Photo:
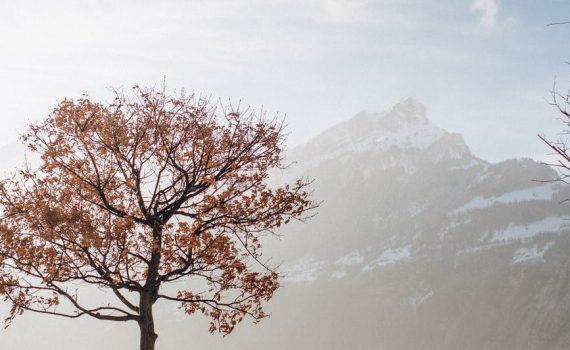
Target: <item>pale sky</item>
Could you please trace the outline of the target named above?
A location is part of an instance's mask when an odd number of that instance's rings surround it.
[[[474,153],[487,160],[496,161],[517,156],[543,157],[548,151],[535,136],[540,131],[554,138],[562,127],[553,108],[546,101],[555,79],[562,90],[570,87],[570,26],[545,26],[552,22],[570,20],[570,1],[508,0],[358,0],[142,1],[0,1],[0,145],[16,139],[30,121],[37,121],[47,115],[59,100],[89,94],[92,98],[110,100],[109,87],[129,87],[133,85],[160,85],[165,76],[168,88],[194,90],[215,98],[242,100],[244,104],[287,115],[290,146],[302,143],[326,128],[363,110],[382,111],[406,96],[412,96],[426,105],[429,118],[440,127],[463,134]]]

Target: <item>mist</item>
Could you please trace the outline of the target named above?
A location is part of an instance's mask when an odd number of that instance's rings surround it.
[[[208,333],[209,319],[199,314],[186,315],[177,304],[159,300],[154,307],[158,349],[567,349],[570,345],[570,207],[570,186],[560,180],[560,169],[547,165],[559,159],[536,134],[554,140],[565,137],[560,111],[552,104],[552,91],[567,91],[568,25],[547,25],[568,20],[569,3],[493,0],[437,1],[275,1],[117,2],[84,1],[0,3],[1,44],[0,93],[0,173],[5,180],[26,164],[37,167],[43,163],[38,153],[26,148],[19,138],[32,125],[50,116],[58,102],[85,96],[108,104],[116,91],[127,92],[135,85],[189,92],[215,103],[231,103],[285,122],[284,169],[272,169],[270,182],[273,187],[301,178],[310,180],[311,197],[319,203],[308,221],[293,221],[263,239],[263,257],[278,268],[280,286],[273,298],[264,304],[270,316],[257,323],[245,318],[228,336]],[[85,316],[74,319],[25,312],[0,332],[1,349],[137,349],[140,330],[135,322],[107,322]],[[69,287],[82,290],[82,299],[98,304],[109,292],[79,284]],[[7,317],[11,303],[1,301],[0,316]]]

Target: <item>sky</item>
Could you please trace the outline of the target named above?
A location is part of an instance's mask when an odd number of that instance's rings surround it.
[[[492,162],[514,157],[546,158],[549,152],[536,136],[539,132],[555,139],[564,129],[554,108],[548,103],[554,84],[563,92],[570,87],[570,44],[570,25],[547,26],[549,23],[570,20],[570,1],[506,0],[346,0],[150,1],[146,0],[98,1],[0,1],[0,145],[10,143],[26,130],[28,124],[45,118],[59,101],[87,94],[94,99],[110,101],[112,88],[129,88],[134,85],[159,86],[165,81],[168,89],[193,91],[215,99],[238,101],[269,113],[286,116],[291,147],[305,142],[325,129],[364,110],[381,112],[409,95],[426,105],[429,119],[442,128],[463,134],[473,153]]]

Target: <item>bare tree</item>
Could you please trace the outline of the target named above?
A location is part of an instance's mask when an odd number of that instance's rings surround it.
[[[567,139],[564,137],[560,137],[555,140],[549,140],[543,135],[539,134],[538,137],[547,144],[550,149],[552,149],[557,157],[555,162],[547,163],[551,166],[558,170],[559,176],[559,181],[567,182],[567,180],[570,176],[570,151],[567,145]],[[555,85],[551,92],[551,99],[550,104],[556,108],[560,115],[560,120],[567,128],[562,132],[562,136],[570,134],[570,113],[569,109],[570,105],[570,89],[564,93],[562,93],[557,90]]]

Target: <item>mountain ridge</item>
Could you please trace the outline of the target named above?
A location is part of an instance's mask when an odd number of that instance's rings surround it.
[[[396,149],[403,151],[417,152],[427,149],[440,152],[440,158],[454,157],[459,158],[472,154],[460,134],[447,132],[431,123],[427,118],[425,106],[414,99],[409,97],[403,100],[387,111],[379,113],[361,111],[348,120],[331,127],[307,142],[292,149],[288,153],[289,157],[301,162],[311,161],[316,162],[334,158],[344,154],[356,152],[381,151],[388,153]]]
[[[343,318],[342,324],[354,333],[356,348],[417,349],[564,349],[570,345],[570,328],[558,309],[570,311],[570,300],[556,303],[557,311],[539,306],[559,299],[558,294],[569,295],[570,291],[562,281],[570,280],[568,273],[561,273],[558,267],[570,264],[566,251],[570,251],[568,208],[560,204],[570,193],[567,188],[556,182],[541,183],[532,180],[554,180],[558,177],[553,169],[530,159],[513,159],[492,163],[473,156],[461,135],[440,129],[427,120],[424,106],[412,98],[382,113],[361,112],[347,121],[336,125],[289,153],[290,160],[297,162],[292,177],[304,175],[315,179],[315,197],[323,200],[319,215],[308,225],[294,227],[283,235],[288,265],[284,267],[286,287],[303,290],[309,295],[323,289],[330,292],[329,301],[314,299],[302,306],[322,317],[332,317],[315,305],[328,305],[339,310],[329,312]],[[348,307],[340,306],[345,298],[357,301],[360,318]],[[394,134],[406,135],[385,147],[378,139]],[[330,337],[342,344],[338,334],[321,327],[320,337]],[[549,322],[566,332],[553,331],[537,326],[537,322]],[[424,143],[406,137],[423,137],[417,132],[426,131],[434,136]],[[304,316],[307,323],[316,322],[321,318]],[[525,312],[513,310],[513,305],[524,305]],[[363,328],[365,332],[354,329],[348,322]],[[313,339],[314,335],[304,332],[304,336]],[[519,277],[523,270],[530,277]],[[344,347],[326,343],[336,349]],[[558,286],[545,291],[553,283]],[[402,128],[413,131],[400,133]]]

